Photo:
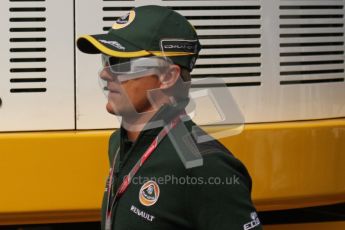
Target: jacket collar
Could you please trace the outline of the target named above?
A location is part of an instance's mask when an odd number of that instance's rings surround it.
[[[145,126],[134,143],[131,144],[127,136],[127,131],[121,126],[120,130],[120,135],[121,141],[120,139],[121,147],[120,156],[123,160],[127,159],[128,155],[131,155],[132,150],[135,149],[144,147],[148,146],[152,143],[154,139],[159,133],[162,130],[163,126],[167,124],[177,116],[185,112],[185,108],[189,101],[185,101],[174,105],[164,104],[155,114]]]

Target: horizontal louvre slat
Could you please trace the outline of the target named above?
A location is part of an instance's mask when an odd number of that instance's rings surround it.
[[[344,74],[343,72],[339,72],[339,73],[319,74],[312,74],[296,75],[282,76],[281,75],[280,80],[300,80],[317,79],[325,79],[340,78],[344,79]]]
[[[340,19],[344,18],[344,15],[342,14],[323,14],[325,15],[318,14],[314,14],[310,13],[312,14],[300,15],[288,14],[280,15],[279,18],[282,19],[302,19],[300,20],[309,19],[322,19],[335,18]]]
[[[13,73],[26,73],[41,72],[45,72],[48,70],[45,68],[37,67],[33,67],[27,68],[22,67],[18,68],[10,68],[10,72]]]
[[[45,7],[46,5],[46,0],[36,1],[38,0],[34,1],[16,1],[10,0],[9,2],[11,7],[31,7],[35,6],[36,8],[36,6]]]
[[[260,63],[261,59],[259,58],[215,58],[209,59],[205,58],[201,58],[197,60],[196,65],[204,64],[208,64],[212,63],[217,64],[223,64],[242,63]]]
[[[344,40],[342,36],[331,36],[329,37],[313,37],[303,38],[299,37],[291,38],[279,38],[279,42],[282,43],[290,43],[296,42],[294,43],[303,42],[343,42]]]
[[[11,57],[10,62],[45,62],[46,60],[46,58],[35,58],[29,57],[31,58],[12,58]]]
[[[321,60],[317,61],[294,61],[284,62],[280,62],[280,64],[282,67],[285,66],[304,66],[306,67],[311,66],[328,65],[343,64],[344,62],[344,60],[326,60],[320,61]]]
[[[9,39],[11,42],[11,39],[20,39],[25,40],[27,37],[28,41],[30,39],[34,40],[33,39],[39,40],[36,42],[39,42],[41,40],[46,40],[45,35],[46,31],[42,31],[44,32],[12,32]]]
[[[36,37],[32,36],[30,37],[12,37],[10,38],[10,42],[21,44],[27,43],[32,42],[30,43],[35,43],[37,45],[44,44],[46,42],[46,38],[44,37]]]
[[[8,0],[11,2],[44,2],[47,0]]]
[[[282,43],[281,42],[280,47],[284,48],[289,47],[322,47],[328,46],[326,47],[333,46],[343,46],[344,44],[344,42],[319,42],[315,43],[307,42],[304,42],[300,43]]]
[[[31,68],[29,67],[36,68],[40,68],[45,65],[46,65],[46,60],[45,62],[41,63],[43,62],[10,62],[9,65],[10,68]],[[19,58],[17,57],[10,57],[13,58]],[[33,58],[31,55],[30,58]],[[41,58],[43,58],[42,55]],[[27,56],[26,58],[28,58]]]
[[[225,44],[223,45],[230,44],[259,44],[261,43],[261,39],[256,38],[254,39],[200,39],[200,43],[203,45],[210,45]]]
[[[248,48],[244,49],[203,49],[200,51],[200,55],[211,54],[235,54],[252,53],[260,53],[260,49]]]
[[[178,5],[172,6],[174,5],[168,6],[172,9],[176,11],[178,10],[185,11],[191,10],[195,11],[199,11],[218,10],[231,10],[229,11],[236,10],[258,10],[262,7],[259,5],[255,4],[247,5],[239,4],[235,5],[235,4],[227,6],[228,5],[209,4],[211,5],[203,6],[197,6],[193,5],[185,6]]]
[[[344,51],[316,51],[306,52],[301,51],[297,52],[285,52],[280,53],[280,56],[283,57],[301,56],[307,57],[312,56],[329,55],[343,55],[344,53]]]
[[[335,18],[322,19],[322,21],[319,20],[321,19],[310,19],[306,18],[308,19],[286,19],[282,20],[280,24],[317,24],[321,23],[326,24],[340,23],[344,23],[345,22],[341,19]]]
[[[224,78],[218,77],[225,83],[239,83],[244,82],[242,83],[258,82],[260,79],[257,77],[248,77],[236,78],[238,79],[234,78]],[[192,83],[199,83],[197,82],[201,80],[199,79],[192,79]],[[212,83],[210,84],[214,83],[212,82],[212,77],[210,77],[210,79],[206,82]],[[215,82],[220,82],[216,80],[217,81],[213,81]]]
[[[291,33],[295,34],[302,33],[313,33],[317,34],[328,33],[339,33],[339,28],[293,28],[291,29],[281,29],[280,32],[282,34],[286,34]]]
[[[47,90],[47,88],[45,88],[39,87],[41,88],[35,87],[28,87],[24,88],[11,88],[10,91],[12,93],[26,93],[24,94],[33,93],[45,93]]]
[[[256,29],[243,29],[229,30],[221,29],[219,30],[198,30],[198,35],[216,35],[214,34],[221,35],[228,35],[245,34],[260,34],[260,30]]]
[[[260,68],[258,67],[245,67],[241,68],[196,68],[193,70],[193,74],[219,74],[236,73],[255,72],[260,72]]]
[[[301,56],[285,57],[281,57],[280,60],[281,62],[298,61],[314,61],[331,60],[343,60],[344,58],[344,56],[342,55],[326,55],[324,56],[309,56],[308,58]]]
[[[204,50],[205,49],[218,48],[222,49],[223,48],[230,48],[234,49],[247,48],[260,48],[260,44],[258,43],[256,44],[219,44],[207,45],[203,45]]]
[[[235,20],[233,19],[219,19],[217,20],[189,20],[189,22],[195,26],[204,25],[260,25],[261,21],[256,19],[250,19],[252,20],[244,19],[240,20],[240,19]]]
[[[13,89],[14,88],[20,89],[31,88],[46,88],[47,86],[47,82],[28,82],[24,83],[13,83],[11,88]]]
[[[328,70],[328,69],[317,70],[313,70],[289,71],[281,71],[280,74],[282,76],[306,76],[308,75],[313,76],[317,74],[320,75],[329,76],[327,75],[338,73],[344,73],[344,69],[340,68],[342,69],[332,69]]]
[[[308,65],[308,70],[325,70],[340,69],[344,68],[344,66],[343,64],[325,65],[319,64],[321,65]],[[295,65],[297,66],[282,66],[280,67],[280,71],[305,71],[306,69],[306,65],[304,66],[299,66]]]
[[[24,7],[20,6],[22,7],[12,7],[8,10],[11,12],[18,12],[16,13],[21,12],[45,12],[46,10],[46,8],[44,7],[37,7],[39,6],[33,7]]]
[[[42,57],[46,55],[47,49],[45,46],[46,44],[36,42],[38,43],[33,43],[32,42],[33,46],[28,46],[30,45],[25,44],[25,46],[12,46],[10,49],[11,57],[16,58],[24,57],[22,58],[29,57]],[[22,43],[17,43],[20,44]]]
[[[282,39],[285,38],[308,38],[317,37],[321,38],[336,37],[343,37],[344,35],[344,33],[340,31],[336,33],[296,33],[284,34],[280,34],[280,36]]]
[[[21,17],[22,18],[43,18],[41,17],[47,18],[47,12],[10,12],[10,17],[13,18]],[[27,22],[22,22],[23,24],[27,24]],[[13,23],[18,23],[16,22],[10,22]]]
[[[39,78],[39,79],[43,78],[47,78],[47,73],[41,73],[37,72],[37,73],[26,74],[18,73],[9,73],[9,78],[12,79],[24,79]]]
[[[16,83],[21,84],[26,83],[24,84],[29,83],[41,82],[45,82],[48,80],[45,78],[36,78],[38,77],[34,78],[30,77],[31,78],[27,77],[29,78],[11,78],[10,81],[12,83]]]
[[[343,10],[339,9],[335,10],[331,10],[327,9],[323,10],[308,10],[302,9],[304,10],[281,10],[279,15],[310,15],[308,14],[317,15],[330,15],[334,14],[343,15]]]
[[[324,6],[331,5],[339,5],[343,4],[343,0],[308,0],[281,0],[281,6],[296,5],[326,5]]]
[[[329,79],[315,79],[299,80],[295,80],[281,81],[280,84],[283,85],[291,85],[300,84],[298,85],[305,84],[309,84],[307,85],[314,84],[325,84],[323,83],[329,84],[333,83],[334,84],[339,84],[339,82],[344,82],[344,78],[331,78]]]
[[[40,27],[45,28],[46,24],[46,22],[42,21],[44,22],[11,22],[10,24],[12,29],[13,28],[27,28]]]
[[[320,46],[318,47],[281,47],[279,48],[280,52],[289,52],[287,53],[303,51],[304,52],[321,51],[333,51],[344,50],[342,46]]]
[[[16,33],[23,32],[45,32],[46,30],[46,28],[44,27],[12,27],[11,29],[10,27],[10,32],[18,32]]]
[[[246,83],[244,82],[241,82],[237,83],[226,83],[225,86],[228,87],[256,87],[261,85],[261,82],[250,82]],[[219,87],[224,87],[224,84],[217,84],[219,83],[211,84],[198,84],[196,83],[192,85],[191,88],[199,88],[197,89],[203,88],[207,88],[207,89]]]
[[[323,23],[315,24],[305,23],[303,24],[282,24],[281,23],[280,28],[289,29],[294,29],[294,28],[298,29],[305,28],[305,29],[318,28],[322,30],[324,28],[341,28],[343,27],[343,23],[335,23],[331,24],[327,23]]]
[[[9,49],[10,54],[11,52],[11,57],[19,57],[21,56],[26,57],[30,57],[30,55],[33,55],[33,57],[42,56],[47,51],[47,47],[46,49],[45,44],[33,43],[30,44],[26,43],[27,44],[18,43],[19,44],[23,45],[22,46],[13,46],[10,48]],[[18,44],[16,42],[16,45]]]
[[[317,10],[319,9],[324,10],[328,9],[331,10],[339,9],[343,9],[343,6],[339,5],[318,5],[312,4],[314,5],[281,5],[280,8],[282,10],[292,10],[296,9],[301,10]]]
[[[191,5],[196,7],[199,6],[206,6],[206,7],[211,5],[209,1],[202,0],[202,1],[195,0],[187,1],[175,0],[169,1],[165,1],[163,0],[161,5],[174,7],[175,6],[191,6]],[[238,6],[238,5],[242,6],[246,6],[259,5],[260,0],[225,0],[222,1],[213,1],[212,4],[213,2],[212,6]]]
[[[243,62],[241,63],[217,63],[199,64],[194,67],[196,69],[204,69],[221,68],[232,68],[230,69],[237,68],[247,68],[258,67],[262,65],[258,62],[253,62],[247,63]]]
[[[162,0],[163,1],[159,1],[159,5],[164,6],[191,6],[191,4],[194,6],[203,6],[207,7],[210,6],[210,1],[200,0],[202,1],[194,0],[189,0],[185,1],[175,0],[170,1]],[[217,0],[216,5],[223,6],[234,6],[253,5],[258,5],[259,0],[230,0],[232,1],[226,0],[227,1],[222,0],[224,1],[218,1]],[[114,0],[111,1],[107,0],[103,1],[103,6],[112,7],[111,3],[116,3],[116,6],[121,7],[128,7],[129,4],[133,4],[131,3],[135,1],[126,0],[128,1]],[[141,3],[139,0],[139,4]]]
[[[201,11],[195,11],[188,10],[184,11],[176,11],[183,15],[188,17],[189,16],[204,16],[221,15],[225,15],[223,16],[230,15],[250,15],[257,14],[257,10],[216,10],[218,11],[213,10]]]
[[[9,21],[15,24],[15,23],[22,22],[20,23],[24,22],[33,23],[45,22],[46,20],[46,18],[44,17],[27,17],[20,16],[16,17],[10,17]]]

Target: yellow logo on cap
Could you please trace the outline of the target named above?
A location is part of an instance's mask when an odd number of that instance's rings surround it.
[[[158,199],[160,194],[160,190],[158,184],[154,181],[147,181],[141,188],[139,194],[139,200],[142,205],[147,206],[151,206],[156,203]]]
[[[127,14],[117,19],[115,23],[112,25],[112,29],[121,29],[127,26],[134,20],[135,16],[135,11],[133,10],[131,11]]]

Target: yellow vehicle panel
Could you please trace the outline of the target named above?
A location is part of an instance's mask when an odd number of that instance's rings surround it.
[[[54,222],[91,221],[100,220],[99,211],[106,177],[109,169],[107,155],[107,141],[112,131],[75,131],[7,133],[0,134],[0,179],[1,183],[0,198],[0,224],[46,223]],[[333,119],[313,121],[260,124],[248,124],[241,134],[221,139],[221,142],[247,165],[253,180],[253,198],[258,210],[274,210],[328,204],[345,201],[345,166],[345,119]],[[204,127],[209,131],[220,129],[215,127]]]

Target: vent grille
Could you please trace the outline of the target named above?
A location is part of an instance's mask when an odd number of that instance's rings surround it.
[[[280,0],[279,13],[280,22],[279,26],[280,66],[280,84],[284,85],[299,84],[308,84],[338,82],[344,81],[344,43],[345,39],[344,34],[344,2],[340,0],[319,1],[311,0],[307,1],[293,0]]]
[[[207,1],[171,1],[162,1],[160,5],[165,5],[177,11],[186,17],[193,25],[196,29],[199,36],[202,47],[199,58],[192,73],[193,79],[209,77],[222,78],[228,86],[236,87],[241,86],[257,86],[261,84],[262,65],[261,54],[261,8],[259,0],[225,1],[212,1],[212,5]],[[103,13],[103,20],[104,24],[103,31],[108,31],[111,25],[117,18],[122,16],[135,6],[134,1],[132,5],[128,2],[104,0]]]
[[[10,6],[9,11],[10,15],[9,19],[10,25],[9,31],[10,39],[9,37],[10,47],[9,52],[11,53],[9,61],[10,65],[9,73],[10,91],[12,93],[41,93],[47,91],[46,85],[47,79],[46,75],[47,69],[46,64],[47,60],[46,53],[46,31],[47,29],[45,24],[46,20],[46,11],[45,0],[10,0]]]

